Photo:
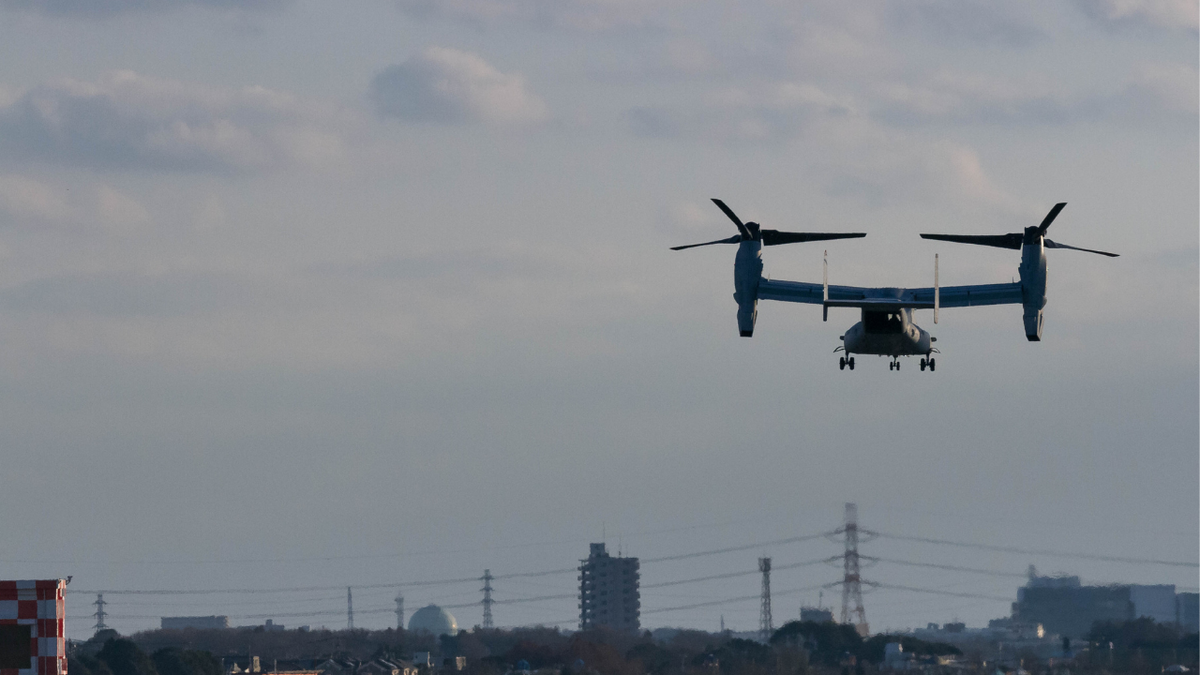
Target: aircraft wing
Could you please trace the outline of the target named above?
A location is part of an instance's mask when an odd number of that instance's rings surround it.
[[[940,287],[939,292],[939,304],[941,308],[1010,304],[1022,304],[1023,300],[1021,285],[1018,281],[1013,283]],[[932,308],[934,299],[934,287],[907,289],[904,294],[911,296],[913,300],[925,302]]]
[[[822,284],[788,281],[777,281],[762,279],[758,287],[758,298],[762,299],[811,304],[824,304],[824,288]],[[829,285],[829,300],[848,300],[863,299],[871,289],[848,286],[839,286]]]
[[[758,299],[825,305],[829,307],[859,307],[884,311],[897,308],[928,309],[934,308],[934,288],[896,289],[829,285],[828,301],[824,300],[824,285],[801,282],[761,279],[758,289]],[[939,304],[942,308],[1022,303],[1021,283],[940,287],[939,292]]]

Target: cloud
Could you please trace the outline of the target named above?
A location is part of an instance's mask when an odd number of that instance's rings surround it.
[[[640,106],[626,110],[626,117],[631,131],[637,136],[649,138],[667,138],[677,135],[680,129],[680,124],[669,111]]]
[[[1129,80],[1108,92],[1064,92],[1049,81],[1032,78],[1020,80],[1000,78],[943,70],[919,83],[895,81],[878,85],[871,100],[871,116],[890,125],[911,126],[932,124],[1053,125],[1100,121],[1133,122],[1157,121],[1170,117],[1194,118],[1197,113],[1197,72],[1194,67],[1180,64],[1146,64]]]
[[[149,213],[139,202],[120,193],[108,186],[102,185],[97,190],[96,209],[99,219],[105,224],[114,228],[132,228],[149,223],[151,219]]]
[[[46,184],[22,176],[9,174],[0,176],[0,213],[8,220],[30,220],[47,222],[58,222],[66,220],[72,215],[73,210],[67,203],[63,195]]]
[[[1029,20],[1014,13],[1006,4],[980,0],[902,0],[885,3],[884,9],[888,22],[897,29],[915,31],[943,42],[953,42],[972,45],[986,45],[995,44],[1018,47],[1027,46],[1045,37],[1043,32]]]
[[[873,115],[889,124],[906,125],[953,122],[966,123],[1061,123],[1077,117],[1074,103],[1048,83],[1029,78],[1019,81],[946,70],[942,70],[922,82],[912,83],[900,81],[884,82],[877,87],[872,100]]]
[[[397,0],[397,6],[407,14],[420,18],[439,18],[478,24],[501,22],[518,22],[544,27],[557,27],[588,31],[596,31],[625,26],[640,26],[653,23],[656,14],[688,4],[687,0]]]
[[[104,18],[127,13],[139,13],[162,12],[192,6],[239,11],[264,11],[275,10],[291,4],[292,0],[0,0],[0,9],[36,12],[44,14]]]
[[[292,163],[319,165],[338,157],[343,143],[338,132],[338,113],[301,100],[287,93],[256,86],[221,88],[143,76],[130,71],[114,71],[92,82],[67,79],[34,87],[0,109],[0,146],[9,156],[91,167],[195,171],[234,171],[269,168]]]
[[[934,204],[975,218],[1036,213],[1036,208],[1020,202],[993,181],[975,149],[965,145],[944,141],[928,142],[883,128],[873,127],[864,122],[839,128],[823,129],[824,137],[816,171],[828,195],[851,196],[875,208],[906,202]]]
[[[642,137],[664,138],[683,135],[758,142],[779,140],[796,135],[807,125],[823,118],[847,117],[855,114],[855,107],[849,99],[833,95],[812,83],[785,81],[759,84],[747,87],[731,87],[718,91],[697,105],[638,106],[627,110],[625,114],[631,132]]]
[[[244,280],[228,275],[193,272],[174,272],[152,275],[123,272],[99,273],[55,276],[32,280],[0,292],[0,306],[12,311],[52,314],[128,317],[144,316],[171,317],[197,313],[214,313],[223,309],[244,306],[246,297],[253,287]]]
[[[1094,19],[1101,21],[1113,26],[1137,26],[1196,32],[1200,23],[1200,10],[1194,0],[1076,0],[1075,4],[1083,12]]]
[[[1150,63],[1143,65],[1112,100],[1112,106],[1122,113],[1138,118],[1159,117],[1165,114],[1185,116],[1191,124],[1200,110],[1200,75],[1195,66],[1175,63]]]
[[[402,63],[387,68],[373,78],[370,88],[370,95],[380,115],[415,121],[445,123],[481,122],[496,125],[517,125],[534,124],[547,118],[546,104],[528,89],[523,76],[501,72],[475,54],[447,48],[431,47]]]
[[[116,234],[127,234],[139,227],[151,223],[151,216],[142,204],[105,184],[99,184],[89,189],[78,190],[74,193],[17,174],[0,174],[0,224],[35,229],[47,226],[85,231],[99,226],[103,230]]]

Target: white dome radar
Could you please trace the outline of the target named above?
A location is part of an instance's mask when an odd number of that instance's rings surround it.
[[[416,611],[409,620],[408,631],[419,632],[426,632],[436,635],[456,635],[458,631],[457,623],[454,617],[447,611],[435,605],[431,604]]]

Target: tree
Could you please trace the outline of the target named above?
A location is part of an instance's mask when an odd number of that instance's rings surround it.
[[[844,654],[859,655],[863,641],[853,626],[830,622],[792,621],[779,628],[771,637],[770,642],[773,646],[788,646],[805,649],[808,653],[810,661],[828,666],[838,666]]]
[[[151,658],[158,675],[223,675],[220,663],[210,652],[197,650],[183,650],[176,648],[164,648],[154,652]]]
[[[123,638],[115,638],[107,641],[104,646],[97,655],[97,659],[104,662],[114,675],[157,675],[153,662],[133,641]]]
[[[104,662],[93,657],[82,655],[76,657],[68,656],[68,672],[72,675],[113,675],[112,672]]]
[[[878,663],[883,661],[886,644],[891,643],[901,643],[904,652],[920,656],[933,656],[962,655],[961,650],[951,644],[924,641],[910,636],[878,634],[865,641],[859,654],[862,659],[874,663]]]

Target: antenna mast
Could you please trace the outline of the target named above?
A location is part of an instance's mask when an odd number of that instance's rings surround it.
[[[351,587],[347,586],[347,607],[348,629],[352,631],[354,628],[354,618],[353,611],[352,592]]]
[[[396,605],[397,629],[401,631],[404,627],[404,597],[399,591],[395,599]]]

